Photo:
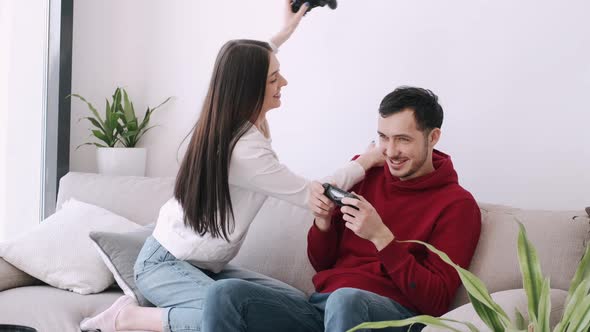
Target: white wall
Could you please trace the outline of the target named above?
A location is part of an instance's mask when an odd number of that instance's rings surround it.
[[[0,241],[17,236],[38,224],[40,217],[43,128],[44,86],[46,69],[47,27],[47,0],[32,0],[28,1],[14,0],[2,0],[0,4],[0,75]]]
[[[438,94],[446,113],[440,149],[452,155],[462,183],[481,201],[509,204],[527,208],[579,209],[590,204],[590,176],[587,170],[590,163],[590,116],[587,99],[590,87],[590,23],[587,19],[590,2],[582,0],[564,2],[531,0],[515,1],[404,1],[377,0],[357,2],[341,0],[338,10],[314,9],[279,54],[283,72],[290,84],[283,91],[283,107],[272,112],[270,119],[275,147],[284,163],[309,178],[321,177],[362,149],[375,135],[378,104],[383,96],[399,85],[415,85],[429,88]],[[233,38],[267,38],[281,25],[281,0],[238,1],[228,0],[206,1],[104,0],[76,2],[74,12],[73,91],[85,95],[103,108],[104,100],[118,84],[127,87],[139,109],[155,105],[169,95],[176,96],[174,102],[153,117],[153,123],[161,125],[145,137],[142,145],[149,147],[148,176],[174,176],[177,169],[176,150],[197,117],[217,50],[227,40]],[[71,169],[77,171],[95,171],[94,148],[83,147],[71,153]],[[72,149],[88,139],[87,123],[72,121]],[[88,114],[82,103],[73,103],[72,112],[74,119]]]

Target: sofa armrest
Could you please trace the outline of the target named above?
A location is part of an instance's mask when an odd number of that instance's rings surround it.
[[[39,280],[33,277],[18,269],[0,257],[0,291],[1,291],[13,288],[27,286],[41,284]]]

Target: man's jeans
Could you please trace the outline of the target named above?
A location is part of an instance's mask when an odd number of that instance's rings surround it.
[[[276,288],[272,288],[245,280],[233,279],[225,279],[217,282],[208,288],[203,319],[203,331],[211,332],[224,331],[232,331],[272,332],[277,331],[294,332],[313,331],[342,332],[368,321],[398,320],[415,316],[413,312],[392,300],[374,293],[354,288],[342,288],[330,293],[314,293],[308,300]],[[407,327],[382,329],[375,331],[407,331]],[[415,326],[412,330],[420,330],[422,326]]]
[[[305,301],[305,294],[293,287],[279,281],[248,270],[238,268],[228,265],[224,270],[217,274],[205,270],[201,270],[187,262],[178,260],[171,254],[156,240],[150,236],[146,241],[136,261],[134,269],[136,285],[140,292],[152,303],[158,307],[165,308],[162,318],[164,331],[201,331],[201,321],[206,300],[205,296],[208,288],[223,279],[236,278],[262,285],[269,289],[276,290],[287,296]],[[218,329],[215,331],[232,331]]]

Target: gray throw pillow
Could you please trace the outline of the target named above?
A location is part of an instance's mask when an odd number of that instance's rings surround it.
[[[589,217],[590,215],[590,207],[586,207],[585,210],[588,215]]]
[[[134,266],[139,253],[142,248],[145,241],[152,233],[155,226],[152,224],[138,231],[123,233],[101,232],[90,232],[89,236],[93,241],[105,264],[112,273],[118,285],[123,291],[127,295],[137,300],[140,306],[153,306],[139,291],[136,286],[134,279]]]

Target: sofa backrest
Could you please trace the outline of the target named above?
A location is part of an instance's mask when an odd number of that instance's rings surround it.
[[[536,246],[544,274],[550,277],[552,288],[567,290],[590,235],[589,217],[582,211],[546,211],[526,210],[490,204],[480,204],[482,215],[482,231],[470,270],[483,280],[490,292],[522,288],[522,284],[516,250],[518,227],[517,220],[525,225],[529,238]],[[313,292],[312,278],[314,271],[307,258],[307,233],[313,219],[308,211],[279,200],[269,198],[251,225],[247,238],[233,263],[284,281],[308,293]],[[70,173],[61,179],[58,200],[58,207],[70,197],[105,208],[143,225],[155,222],[160,208],[172,195],[174,178],[120,177],[81,173]],[[458,293],[453,308],[468,301],[465,292],[461,289]]]
[[[469,270],[482,279],[491,293],[504,290],[522,288],[522,280],[517,257],[517,241],[519,229],[517,221],[521,222],[525,228],[529,239],[536,248],[544,276],[550,278],[550,287],[558,289],[567,290],[590,237],[590,222],[587,214],[582,211],[549,211],[520,209],[506,206],[479,203],[482,216],[482,230],[479,242]],[[464,289],[460,289],[454,303],[454,307],[468,302],[467,295]]]
[[[522,280],[517,257],[517,240],[519,229],[517,220],[525,226],[529,240],[535,245],[544,275],[550,278],[552,288],[567,290],[590,237],[590,220],[583,211],[551,211],[527,210],[489,204],[480,204],[482,219],[482,230],[479,243],[469,269],[484,282],[491,293],[506,290],[522,288]],[[238,264],[282,280],[309,293],[314,291],[311,282],[314,272],[306,256],[307,232],[313,219],[310,213],[302,209],[274,199],[269,199],[253,223],[241,251],[234,261]],[[452,306],[453,309],[469,301],[465,290],[461,287]]]
[[[156,178],[125,176],[110,176],[91,173],[84,173],[70,172],[61,178],[56,206],[58,211],[64,202],[71,198],[75,198],[80,201],[96,205],[104,208],[139,224],[145,225],[156,222],[160,207],[173,196],[174,178]]]

